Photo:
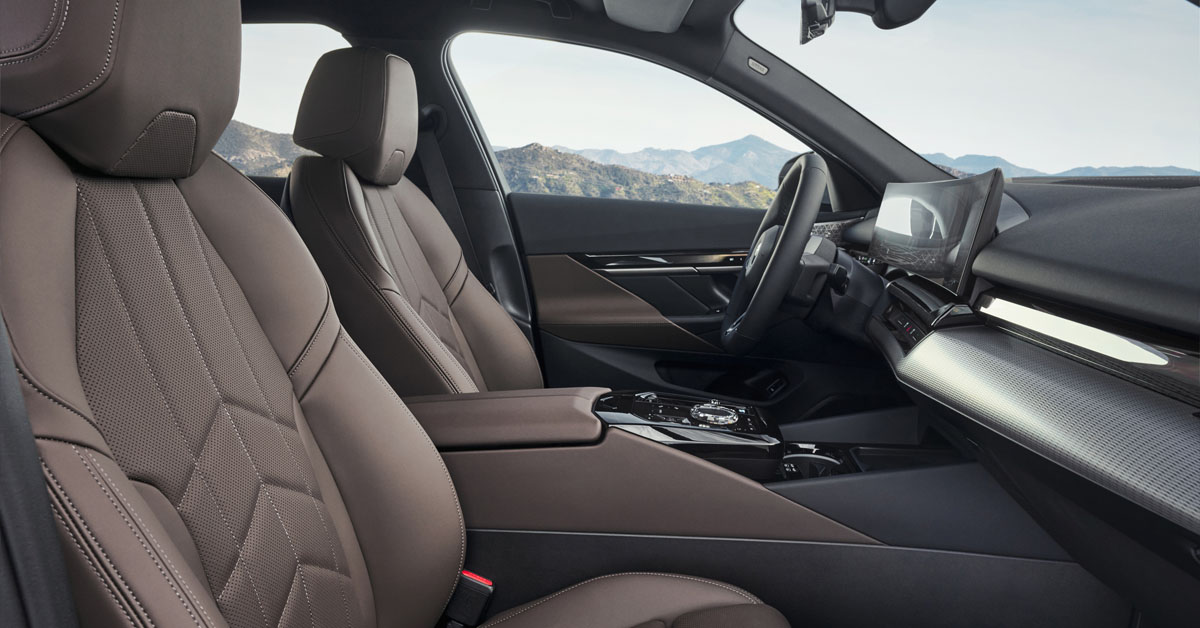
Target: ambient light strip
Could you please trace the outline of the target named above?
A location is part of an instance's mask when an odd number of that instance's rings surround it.
[[[1156,366],[1165,366],[1170,362],[1169,358],[1159,350],[1147,344],[1032,308],[997,298],[987,298],[979,311],[986,315],[1123,362]]]

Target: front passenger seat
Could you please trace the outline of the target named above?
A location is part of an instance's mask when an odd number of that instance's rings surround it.
[[[296,143],[323,156],[301,156],[293,166],[286,198],[297,228],[326,277],[348,330],[363,342],[364,350],[401,396],[542,388],[542,380],[537,358],[526,336],[468,269],[460,245],[433,203],[404,173],[416,151],[419,112],[414,74],[407,61],[377,49],[349,48],[328,52],[317,62],[303,94],[293,138]]]
[[[0,300],[78,614],[85,626],[248,627],[268,626],[434,628],[455,586],[465,555],[464,520],[451,478],[427,435],[342,327],[315,263],[277,206],[211,150],[236,109],[241,13],[237,0],[95,0],[66,4],[54,0],[27,0],[5,8],[0,67]],[[506,628],[754,625],[769,628],[787,626],[780,614],[732,586],[683,576],[632,574],[603,577],[502,614],[491,625]]]

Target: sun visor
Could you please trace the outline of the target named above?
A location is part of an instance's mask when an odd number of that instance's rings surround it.
[[[678,29],[685,16],[693,4],[693,0],[604,0],[604,8],[611,21],[642,31],[651,32],[674,33]]]

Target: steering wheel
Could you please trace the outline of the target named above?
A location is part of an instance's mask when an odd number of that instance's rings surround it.
[[[800,156],[784,177],[777,193],[761,222],[732,293],[722,326],[722,344],[728,353],[743,354],[751,350],[761,340],[797,279],[802,258],[809,240],[828,183],[828,170],[824,160],[819,155],[810,152]]]

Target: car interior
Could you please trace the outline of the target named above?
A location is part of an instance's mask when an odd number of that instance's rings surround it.
[[[741,30],[736,0],[0,0],[0,452],[0,624],[15,626],[356,626],[549,628],[1025,627],[1150,628],[1196,625],[1200,577],[1200,176],[1013,177],[997,168],[962,173],[934,164]],[[690,186],[694,180],[587,163],[621,181],[606,195],[555,191],[565,175],[515,169],[582,159],[562,147],[493,145],[455,46],[476,33],[635,59],[714,93],[802,145],[765,185],[706,184],[699,199],[762,189],[760,205],[631,196],[636,184]],[[311,65],[289,66],[296,118],[281,169],[251,172],[225,150],[244,88],[244,28],[320,24],[337,41]],[[790,3],[797,46],[834,39],[854,21],[881,35],[917,24],[950,0],[799,0]],[[491,77],[532,120],[564,115],[572,126],[596,122],[525,94],[504,74]]]

